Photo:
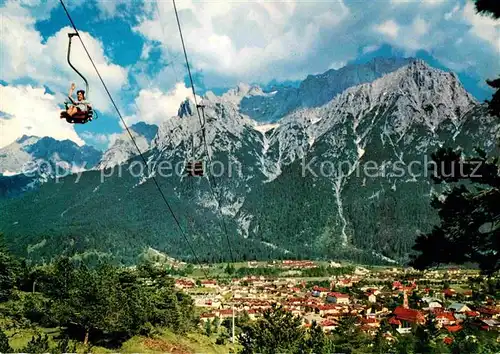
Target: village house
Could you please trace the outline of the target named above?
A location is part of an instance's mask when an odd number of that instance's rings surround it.
[[[181,289],[186,289],[193,288],[196,286],[195,282],[191,281],[192,280],[177,279],[175,282],[175,287]]]
[[[343,312],[343,309],[337,305],[333,304],[328,304],[330,305],[319,305],[315,307],[316,313],[323,317],[329,314],[337,315]]]
[[[489,331],[494,330],[499,330],[500,328],[500,322],[494,319],[477,319],[475,323],[477,326],[483,330]]]
[[[228,318],[232,318],[233,314],[233,309],[221,309],[217,311],[218,315],[219,318],[222,319]],[[235,317],[236,315],[236,310],[234,313]]]
[[[498,308],[490,307],[479,307],[481,308],[477,308],[477,312],[479,312],[482,316],[491,318],[495,319],[499,318],[500,312],[500,311]]]
[[[319,323],[320,328],[321,327],[324,332],[330,332],[336,328],[337,327],[337,323],[335,321],[329,320],[325,320]]]
[[[202,287],[211,288],[217,288],[217,282],[214,280],[203,280],[200,282]]]
[[[422,300],[423,302],[427,303],[427,307],[423,309],[425,309],[431,311],[435,311],[441,309],[442,307],[442,306],[438,299],[431,297],[423,297]]]
[[[444,296],[450,298],[448,297],[452,297],[456,296],[456,291],[454,289],[448,288],[447,289],[443,289],[442,293],[443,293]]]
[[[330,290],[331,289],[315,286],[314,286],[311,293],[313,297],[325,297]]]
[[[456,319],[453,313],[451,312],[441,312],[436,315],[436,319],[438,326],[438,327],[449,326],[456,324]]]
[[[392,289],[395,290],[402,290],[403,286],[401,282],[397,281],[394,281],[392,285]]]
[[[287,260],[283,260],[281,266],[283,268],[303,269],[305,269],[316,268],[318,266],[312,261],[307,261]]]
[[[347,294],[343,294],[338,292],[331,292],[327,294],[327,296],[326,300],[329,302],[339,304],[349,304],[350,300],[349,301],[349,297]]]
[[[368,307],[365,312],[367,317],[368,317],[378,318],[386,315],[390,312],[389,311],[387,307],[382,307],[382,309],[380,310],[373,309],[372,307]]]
[[[194,306],[199,307],[206,307],[217,308],[215,309],[221,308],[222,303],[221,303],[220,299],[216,298],[216,297],[196,296],[192,296],[194,302]]]
[[[406,308],[402,306],[398,306],[393,312],[395,316],[393,322],[390,321],[391,324],[396,324],[398,328],[397,329],[399,333],[407,333],[411,332],[411,328],[413,324],[425,324],[425,315],[421,312],[417,310]]]
[[[336,286],[345,287],[352,287],[354,282],[352,278],[345,278],[347,279],[342,279],[338,280],[335,284]]]
[[[464,304],[460,303],[452,303],[449,307],[448,305],[448,310],[450,310],[457,313],[464,313],[471,310],[469,307]]]
[[[380,322],[377,318],[371,317],[365,317],[367,318],[362,318],[361,323],[362,325],[374,328],[376,328],[380,327]]]
[[[212,321],[217,317],[216,314],[211,312],[212,313],[205,313],[200,315],[200,320],[204,322],[208,321]]]
[[[367,292],[366,294],[365,292],[365,296],[367,296],[369,302],[374,303],[378,302],[377,301],[377,298],[375,294],[371,292]]]

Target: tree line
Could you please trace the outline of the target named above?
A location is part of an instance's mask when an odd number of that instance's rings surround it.
[[[15,333],[24,329],[40,327],[49,328],[60,328],[62,341],[64,337],[87,347],[94,345],[115,348],[134,335],[152,335],[157,328],[167,328],[177,333],[184,333],[196,327],[198,321],[191,297],[175,289],[173,280],[166,270],[156,268],[147,263],[141,264],[134,268],[119,267],[105,263],[92,267],[83,262],[78,262],[66,257],[61,257],[51,263],[40,266],[30,266],[24,261],[9,254],[5,247],[0,247],[0,324],[3,329]],[[44,337],[33,339],[32,345],[45,346]],[[5,333],[0,332],[0,344],[3,338],[4,345],[0,352],[9,352],[5,345]]]

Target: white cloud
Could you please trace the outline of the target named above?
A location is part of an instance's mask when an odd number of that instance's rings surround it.
[[[78,136],[72,125],[59,118],[60,109],[58,108],[56,100],[54,96],[46,93],[44,88],[40,87],[33,87],[29,85],[23,86],[0,86],[0,111],[6,113],[9,118],[7,119],[0,118],[0,147],[5,146],[11,143],[16,139],[23,135],[48,136],[58,140],[70,139],[79,145],[83,145],[84,141]]]
[[[165,120],[177,115],[181,102],[188,98],[192,100],[192,92],[191,88],[186,87],[184,83],[177,83],[173,89],[166,93],[157,88],[147,89],[142,89],[135,101],[136,109],[137,107],[136,114],[125,118],[127,124],[132,124],[141,121],[158,125]],[[198,102],[200,102],[202,98],[198,96],[197,97]]]
[[[149,57],[150,53],[153,48],[153,46],[151,43],[145,42],[142,49],[141,56],[141,60],[145,60],[149,59]]]
[[[428,6],[433,6],[441,4],[446,2],[449,0],[391,0],[391,3],[395,5],[408,4],[422,4]]]
[[[362,51],[363,53],[364,54],[365,54],[376,51],[377,50],[380,48],[380,45],[367,45],[369,46],[365,46]]]
[[[92,143],[103,144],[109,144],[110,139],[110,135],[103,134],[99,133],[94,133],[87,131],[82,132],[78,135],[85,140],[87,143],[87,141]]]
[[[260,1],[196,2],[187,0],[179,3],[178,10],[191,66],[194,72],[202,72],[205,86],[233,86],[240,82],[251,82],[264,83],[272,79],[291,80],[303,79],[309,74],[324,72],[337,63],[346,62],[359,55],[360,51],[366,54],[388,43],[410,57],[423,48],[438,58],[460,64],[476,51],[477,66],[469,67],[469,73],[483,77],[489,77],[493,71],[498,71],[492,63],[498,56],[498,49],[481,49],[481,41],[473,41],[478,35],[493,41],[496,34],[489,25],[482,34],[477,14],[472,19],[477,22],[461,46],[454,45],[458,38],[464,37],[468,23],[461,16],[461,7],[456,1],[442,0],[419,0],[411,1],[393,0],[386,6],[380,6],[380,2],[351,2],[348,8],[342,1],[320,2],[302,1],[288,2]],[[161,21],[155,10],[145,14],[134,29],[154,45],[160,44],[164,51],[163,59],[164,63],[173,61],[180,74],[175,79],[171,68],[167,68],[150,78],[154,85],[163,89],[169,88],[185,74],[184,61],[176,22],[171,3],[159,1]],[[139,81],[146,84],[148,70],[139,73]],[[145,46],[143,53],[147,53],[149,47]],[[149,6],[154,9],[152,1]]]
[[[237,77],[243,81],[250,81],[275,78],[278,70],[289,74],[289,70],[282,65],[291,61],[305,61],[314,49],[322,32],[333,31],[348,18],[349,10],[341,0],[329,2],[272,2],[266,1],[246,2],[203,2],[183,1],[179,3],[178,10],[188,54],[197,69],[207,74],[214,73],[219,75]],[[160,42],[171,51],[178,52],[182,50],[174,14],[170,3],[158,1],[161,17],[154,11],[134,29],[149,40]],[[330,58],[330,62],[334,60],[345,60],[345,58]]]
[[[470,32],[476,36],[490,43],[497,52],[497,54],[500,53],[500,21],[499,21],[487,16],[476,14],[474,3],[468,1],[463,10],[463,17],[468,24],[471,25]]]
[[[59,2],[55,1],[37,0],[18,0],[14,1],[6,1],[2,10],[2,15],[7,15],[11,16],[13,15],[19,19],[21,19],[24,17],[34,17],[40,20],[45,20],[49,18],[52,10],[57,6],[59,6]],[[71,3],[80,2],[82,0],[76,0]]]
[[[330,64],[329,69],[332,69],[337,70],[343,67],[347,64],[345,61],[337,61]]]
[[[78,87],[83,87],[83,83],[79,76],[69,67],[66,57],[68,42],[68,33],[73,31],[68,27],[63,28],[45,41],[35,27],[36,20],[29,11],[18,2],[9,0],[0,10],[2,14],[2,21],[0,21],[0,55],[2,64],[0,70],[2,79],[9,82],[24,78],[28,78],[40,84],[45,85],[55,92],[61,92],[59,99],[66,95],[71,82],[75,82]],[[102,43],[85,32],[80,32],[81,37],[108,87],[112,93],[116,93],[126,82],[128,73],[126,69],[112,63],[105,57]],[[90,88],[90,99],[96,109],[107,112],[111,111],[111,104],[78,38],[74,37],[72,47],[71,60],[74,66],[89,80]]]
[[[444,18],[445,20],[449,20],[460,10],[460,6],[458,5],[457,5],[449,12],[445,13]]]
[[[422,36],[427,34],[429,30],[429,25],[426,21],[419,17],[416,17],[412,25],[413,32],[418,36]]]
[[[98,133],[94,133],[89,131],[85,131],[79,134],[89,145],[99,146],[97,147],[101,148],[109,148],[114,145],[117,139],[125,134],[125,132],[119,133],[104,134]]]
[[[408,55],[413,55],[413,52],[422,49],[428,49],[431,47],[432,41],[439,37],[437,33],[433,36],[429,36],[431,25],[420,16],[415,16],[412,23],[404,25],[398,25],[394,20],[389,20],[375,27],[375,31],[387,35],[387,41],[396,46],[409,50]]]
[[[123,17],[130,13],[133,8],[134,4],[134,1],[130,0],[100,0],[96,2],[97,8],[101,11],[100,16],[105,19],[115,17]],[[134,5],[138,5],[136,1]]]
[[[442,4],[448,1],[449,0],[423,0],[423,3],[427,5],[433,6],[437,5]]]
[[[398,25],[395,21],[391,19],[384,22],[376,26],[375,29],[378,32],[388,36],[393,39],[397,38],[399,30],[399,26]]]

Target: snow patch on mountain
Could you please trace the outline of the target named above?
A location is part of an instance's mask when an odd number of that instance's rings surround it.
[[[245,97],[262,96],[271,96],[275,94],[270,93],[264,93],[262,89],[258,86],[254,85],[250,85],[245,83],[239,83],[237,87],[229,90],[220,97],[221,101],[233,104],[233,105],[238,106]],[[206,97],[212,100],[216,97],[212,92],[206,93]]]
[[[254,129],[264,134],[265,133],[273,129],[275,129],[279,127],[279,124],[277,123],[273,123],[275,124],[271,124],[257,125],[254,127]]]
[[[228,216],[235,217],[243,205],[245,200],[245,198],[241,196],[236,198],[234,195],[227,196],[229,195],[225,194],[224,197],[225,200],[229,200],[227,203],[220,208],[222,214]]]
[[[262,241],[260,241],[260,243],[270,248],[275,250],[279,250],[283,252],[285,254],[291,254],[291,252],[289,250],[279,247],[276,245],[268,242]]]
[[[247,213],[240,213],[236,221],[238,226],[239,226],[239,234],[245,238],[248,238],[250,229],[251,222],[253,221],[254,217],[254,216]]]
[[[383,255],[374,251],[372,251],[372,254],[378,258],[382,259],[384,261],[390,263],[395,264],[399,263],[397,261]]]
[[[5,170],[1,173],[0,174],[7,177],[12,176],[18,175],[20,173],[18,172],[12,172],[8,170]]]

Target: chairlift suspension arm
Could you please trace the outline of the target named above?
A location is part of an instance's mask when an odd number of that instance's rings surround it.
[[[86,87],[85,95],[87,100],[88,100],[89,96],[89,87],[88,82],[84,76],[73,66],[70,60],[70,54],[71,50],[72,38],[74,36],[80,36],[76,33],[68,33],[69,41],[67,55],[67,59],[68,63],[73,70],[84,80]]]
[[[192,134],[192,155],[194,159],[195,153],[195,134],[197,134],[201,132],[202,137],[201,141],[204,142],[206,130],[206,121],[204,109],[205,106],[201,104],[197,104],[197,108],[201,108],[202,114],[202,120],[200,130],[197,131]]]

